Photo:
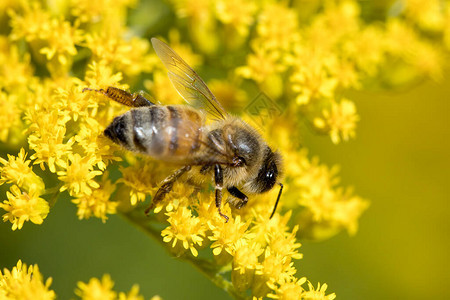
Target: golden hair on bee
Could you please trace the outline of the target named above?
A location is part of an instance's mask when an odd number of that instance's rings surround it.
[[[127,112],[116,117],[104,131],[105,136],[128,150],[150,156],[159,160],[177,164],[181,167],[166,178],[152,199],[152,203],[145,213],[147,213],[170,192],[175,182],[183,176],[191,183],[198,184],[214,180],[215,194],[215,203],[219,213],[227,222],[229,217],[221,212],[222,193],[224,188],[237,200],[235,206],[240,209],[248,202],[247,194],[257,194],[266,192],[272,189],[280,176],[282,162],[280,154],[272,150],[259,133],[251,126],[238,117],[229,115],[223,108],[201,78],[188,66],[186,62],[166,44],[153,37],[151,41],[158,56],[168,70],[168,75],[175,88],[188,105],[161,105],[153,103],[140,94],[132,93],[113,87],[98,90],[84,89],[101,93],[113,100],[133,108]],[[284,186],[278,182],[280,189],[270,219],[274,214]],[[206,124],[207,118],[215,121]]]

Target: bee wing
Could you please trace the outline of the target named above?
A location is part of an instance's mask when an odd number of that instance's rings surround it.
[[[170,80],[182,98],[191,105],[199,109],[203,109],[215,119],[225,119],[228,115],[224,109],[209,89],[205,83],[189,65],[173,50],[165,43],[153,37],[151,41],[156,53],[167,69]]]

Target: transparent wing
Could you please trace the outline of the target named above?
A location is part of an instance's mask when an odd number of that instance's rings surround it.
[[[209,89],[205,83],[187,63],[165,43],[153,37],[151,41],[156,53],[167,69],[169,78],[177,91],[189,104],[199,109],[203,109],[215,119],[224,119],[227,117],[227,113]]]

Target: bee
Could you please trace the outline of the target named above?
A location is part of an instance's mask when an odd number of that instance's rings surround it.
[[[280,176],[281,160],[280,154],[272,150],[257,131],[241,119],[227,113],[205,83],[187,63],[165,43],[153,37],[151,41],[156,53],[168,71],[169,78],[180,95],[190,105],[160,105],[152,102],[139,93],[132,93],[113,87],[96,90],[88,88],[83,89],[101,93],[113,100],[134,108],[119,116],[115,117],[111,124],[104,130],[104,135],[114,142],[131,151],[150,156],[158,160],[177,164],[181,167],[164,179],[153,198],[150,207],[146,210],[146,214],[171,191],[174,183],[184,175],[188,181],[199,184],[213,178],[215,186],[215,204],[219,213],[227,222],[229,218],[221,212],[222,193],[224,188],[237,200],[233,204],[238,209],[244,206],[248,201],[247,193],[252,194],[264,193],[272,189]],[[284,186],[278,182],[280,188],[270,219],[274,214]],[[212,121],[207,124],[207,118]]]

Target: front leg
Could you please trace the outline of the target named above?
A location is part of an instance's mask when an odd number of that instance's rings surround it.
[[[224,222],[228,222],[229,218],[224,214],[221,211],[222,194],[223,184],[223,171],[220,165],[219,164],[215,164],[214,170],[215,180],[215,203],[219,213],[226,221]]]
[[[234,186],[227,189],[230,194],[236,198],[238,198],[240,201],[234,206],[238,209],[240,209],[247,204],[249,198],[236,187]]]
[[[164,199],[165,195],[171,191],[176,180],[183,175],[183,174],[191,169],[191,165],[187,165],[177,170],[166,178],[163,181],[160,188],[158,190],[154,196],[150,205],[145,211],[145,214],[148,215],[150,211],[150,210],[154,208],[156,204]]]

